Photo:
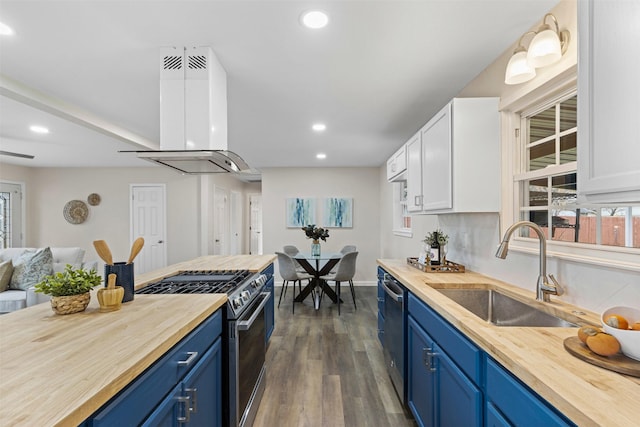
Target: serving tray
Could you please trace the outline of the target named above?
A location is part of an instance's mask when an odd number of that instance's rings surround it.
[[[620,373],[636,377],[640,377],[640,362],[626,356],[621,353],[607,357],[598,355],[594,353],[584,344],[580,340],[577,336],[572,336],[564,339],[564,348],[572,355],[584,361],[603,368]]]
[[[422,271],[430,273],[465,273],[465,266],[448,260],[446,260],[444,264],[438,265],[429,265],[418,262],[418,258],[412,257],[407,257],[407,263],[412,266]]]

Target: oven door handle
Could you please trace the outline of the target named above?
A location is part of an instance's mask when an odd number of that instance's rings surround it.
[[[261,295],[263,299],[254,311],[250,318],[247,320],[237,322],[237,329],[240,331],[245,331],[250,329],[259,314],[268,302],[271,296],[270,292],[262,292]]]
[[[386,280],[382,281],[382,285],[386,293],[396,302],[402,302],[403,300],[403,295],[401,289],[397,289],[401,291],[399,292],[401,293],[397,293],[389,287],[389,284],[393,283]]]

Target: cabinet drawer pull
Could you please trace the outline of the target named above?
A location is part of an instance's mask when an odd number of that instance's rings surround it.
[[[189,423],[190,421],[190,417],[191,411],[190,413],[189,403],[190,399],[189,396],[181,396],[177,397],[178,402],[183,408],[184,417],[177,416],[176,421],[181,424]]]
[[[186,387],[185,392],[190,395],[191,401],[192,402],[190,406],[189,410],[194,413],[197,413],[198,407],[197,388],[187,388]]]
[[[198,352],[187,352],[187,353],[189,356],[186,360],[182,361],[178,361],[178,366],[189,366],[195,359],[198,355]]]
[[[426,354],[428,359],[428,363],[427,367],[428,367],[430,372],[435,372],[437,369],[434,363],[434,357],[437,356],[437,353],[433,351],[433,348],[427,348]]]

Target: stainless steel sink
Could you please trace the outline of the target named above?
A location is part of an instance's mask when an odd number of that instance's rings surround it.
[[[468,288],[462,289],[435,289],[440,292],[468,310],[480,318],[497,326],[544,327],[578,327],[579,325],[545,312],[537,308],[519,301],[492,289],[472,289]]]

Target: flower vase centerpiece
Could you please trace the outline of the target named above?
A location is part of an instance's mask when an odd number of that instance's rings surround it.
[[[312,239],[311,254],[313,256],[320,256],[320,244],[319,240],[325,241],[329,236],[328,230],[320,227],[316,227],[315,224],[311,224],[304,227],[302,227],[306,237]]]
[[[51,302],[52,310],[57,314],[71,314],[85,310],[89,303],[91,289],[100,284],[103,279],[93,269],[89,271],[81,269],[74,269],[71,264],[67,264],[63,272],[58,272],[45,277],[41,282],[35,285],[35,291],[41,293],[51,295]]]

